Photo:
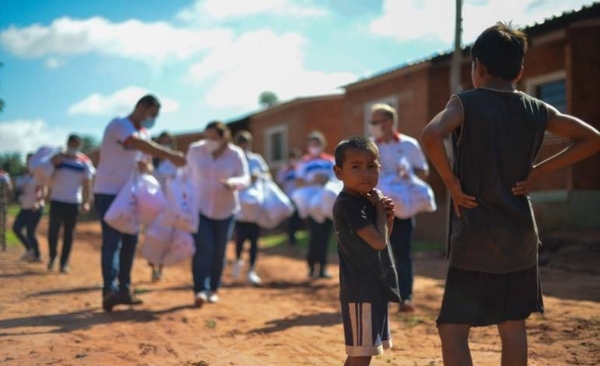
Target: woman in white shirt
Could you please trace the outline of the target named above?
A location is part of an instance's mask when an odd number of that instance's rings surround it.
[[[238,191],[248,186],[250,181],[246,159],[242,150],[230,142],[231,136],[229,128],[221,122],[210,122],[204,132],[205,139],[194,143],[189,147],[187,155],[187,170],[194,182],[200,217],[198,230],[194,238],[196,249],[192,264],[192,270],[194,283],[195,303],[199,308],[206,302],[214,303],[218,301],[217,293],[219,288],[224,265],[226,244],[230,241],[234,224],[234,216],[239,210]]]
[[[20,193],[19,197],[20,205],[20,210],[16,217],[12,227],[13,231],[17,237],[22,243],[26,249],[26,253],[21,258],[21,260],[31,262],[41,262],[39,244],[36,235],[36,230],[41,218],[44,205],[44,187],[40,186],[32,174],[27,170],[22,176],[18,177],[15,184]],[[27,167],[33,154],[27,154]],[[25,228],[25,234],[22,232]]]
[[[261,280],[255,269],[258,252],[258,240],[260,232],[260,228],[256,221],[247,220],[244,216],[244,219],[237,219],[235,224],[236,248],[235,252],[236,258],[232,270],[232,278],[236,279],[239,278],[241,270],[244,264],[242,257],[243,247],[246,240],[250,241],[249,266],[246,278],[248,283],[257,286],[261,284]],[[244,152],[247,161],[252,184],[256,184],[259,180],[271,179],[269,168],[264,159],[261,155],[251,151],[252,140],[252,136],[249,131],[244,130],[237,132],[234,141]]]

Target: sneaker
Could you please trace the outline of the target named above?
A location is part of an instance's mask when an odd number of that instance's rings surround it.
[[[208,297],[207,299],[209,303],[217,303],[219,299],[218,294],[215,292],[212,291],[208,293]]]
[[[41,257],[39,256],[35,256],[34,254],[33,258],[32,258],[27,262],[34,263],[41,263],[42,261]]]
[[[332,278],[332,275],[329,273],[325,271],[322,271],[320,272],[318,277],[321,278],[329,279]]]
[[[50,259],[50,260],[47,267],[48,271],[53,271],[55,266],[55,259]]]
[[[259,286],[261,283],[261,279],[254,270],[250,270],[247,275],[247,282],[255,286]]]
[[[132,305],[139,305],[143,303],[143,301],[131,293],[127,293],[125,294],[121,294],[120,296],[121,304]]]
[[[60,269],[60,273],[65,274],[69,274],[71,271],[69,266],[67,265],[62,265]]]
[[[113,307],[121,303],[121,299],[120,298],[116,292],[111,291],[103,295],[102,304],[103,309],[107,312],[111,312]]]
[[[415,309],[413,303],[409,300],[407,300],[399,304],[399,312],[414,312]]]
[[[243,260],[238,260],[233,264],[231,272],[231,277],[234,279],[239,279],[244,262]]]
[[[35,258],[35,255],[33,251],[32,250],[28,250],[20,257],[20,261],[23,261],[28,262]]]
[[[202,307],[204,303],[208,302],[208,296],[206,292],[204,291],[202,291],[195,294],[195,304],[198,308]]]

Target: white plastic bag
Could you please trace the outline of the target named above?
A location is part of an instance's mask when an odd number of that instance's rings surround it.
[[[29,170],[38,182],[42,185],[50,185],[54,170],[54,166],[51,161],[52,157],[61,152],[63,148],[55,146],[42,146],[34,153],[30,159],[28,167]]]
[[[276,183],[269,179],[263,181],[264,201],[262,207],[262,212],[258,218],[258,225],[263,228],[268,229],[272,229],[278,226],[282,222],[293,215],[295,209],[290,199],[279,187]]]
[[[167,205],[163,221],[164,225],[183,230],[189,233],[196,233],[199,225],[199,210],[192,181],[188,177],[186,172],[179,168],[174,178],[168,179],[166,189]]]
[[[301,219],[305,219],[309,217],[309,215],[311,204],[311,199],[320,192],[321,188],[320,186],[311,185],[309,186],[299,187],[292,193],[291,198],[296,206],[298,214]]]
[[[338,195],[343,189],[343,182],[336,178],[332,178],[324,185],[323,190],[321,196],[321,202],[322,212],[326,219],[327,218],[333,220],[333,207]]]
[[[247,187],[239,192],[240,211],[236,215],[236,219],[237,221],[257,223],[259,217],[262,213],[262,208],[264,201],[264,196],[263,181],[259,179]]]
[[[139,232],[140,224],[137,200],[135,194],[134,177],[134,173],[130,178],[117,195],[104,216],[104,221],[110,226],[122,233],[131,234],[135,234]]]
[[[138,174],[135,178],[135,184],[134,191],[138,207],[139,217],[141,224],[148,226],[154,222],[160,213],[162,213],[166,208],[167,204],[166,199],[158,181],[156,178],[149,174]]]
[[[144,243],[141,250],[141,255],[153,264],[162,264],[163,258],[169,247],[169,244],[173,235],[174,228],[165,226],[163,220],[164,215],[161,214],[150,226],[146,228],[144,235]]]
[[[393,202],[395,206],[395,216],[402,219],[410,218],[419,213],[426,212],[434,212],[437,208],[433,191],[428,184],[413,174],[409,174],[407,178],[401,178],[396,175],[387,175],[380,177],[379,188],[385,196],[388,196]]]
[[[310,198],[308,208],[308,216],[318,223],[324,223],[326,219],[326,215],[323,209],[322,201],[321,199],[323,191],[323,187],[319,187],[315,194]]]
[[[167,250],[160,264],[167,266],[173,265],[181,262],[195,254],[196,249],[192,235],[188,232],[181,230],[175,229],[172,236]]]

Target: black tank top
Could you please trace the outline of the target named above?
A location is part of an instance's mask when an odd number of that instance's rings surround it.
[[[507,273],[519,271],[536,265],[539,241],[537,228],[529,196],[514,196],[510,190],[519,181],[526,179],[542,143],[548,119],[548,110],[544,102],[520,92],[508,92],[480,88],[463,92],[457,95],[462,105],[464,117],[462,127],[453,132],[454,170],[465,193],[477,197],[478,208],[462,210],[462,217],[458,219],[451,208],[448,243],[450,266],[461,269],[492,273]]]

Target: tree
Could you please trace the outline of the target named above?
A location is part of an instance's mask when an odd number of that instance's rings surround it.
[[[3,111],[5,104],[4,100],[1,97],[0,99],[0,114]],[[3,64],[1,61],[0,63],[0,68],[4,67],[3,66]]]
[[[8,172],[11,177],[16,176],[23,174],[25,170],[25,166],[24,161],[20,153],[12,152],[14,153],[4,153],[0,155],[0,169],[4,170],[4,171]]]
[[[262,108],[269,108],[274,106],[279,103],[279,99],[275,93],[271,91],[263,91],[259,96],[259,104],[260,104]]]
[[[81,136],[81,151],[86,154],[87,154],[99,148],[100,144],[98,140],[95,136],[87,135],[83,135],[85,136]]]

